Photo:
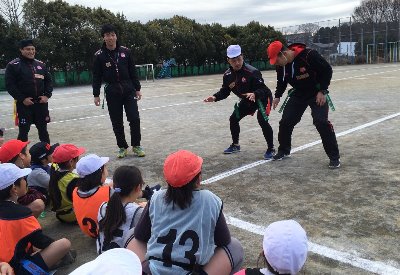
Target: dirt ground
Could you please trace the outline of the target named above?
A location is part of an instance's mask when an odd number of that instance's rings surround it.
[[[327,169],[328,161],[321,144],[302,147],[320,139],[308,109],[294,131],[292,148],[297,150],[289,160],[265,162],[232,175],[226,172],[261,160],[266,149],[266,144],[255,116],[244,118],[241,122],[241,140],[242,152],[232,155],[223,155],[223,151],[231,142],[228,119],[238,98],[232,96],[223,101],[215,103],[203,103],[202,99],[218,90],[222,81],[222,75],[180,78],[142,82],[143,99],[139,103],[142,131],[142,144],[147,154],[145,158],[137,158],[131,155],[121,160],[116,159],[117,148],[107,110],[94,106],[90,87],[57,88],[50,100],[52,122],[49,126],[51,142],[70,143],[86,147],[88,152],[111,157],[109,168],[110,174],[119,166],[125,164],[135,165],[140,168],[147,184],[163,183],[162,164],[167,155],[179,149],[191,150],[204,158],[203,175],[204,182],[222,173],[221,177],[203,186],[221,197],[224,202],[224,212],[227,217],[243,221],[243,225],[230,225],[231,234],[240,240],[245,250],[245,266],[256,266],[257,256],[262,248],[262,235],[251,233],[246,223],[266,227],[269,223],[283,219],[295,219],[306,229],[311,246],[320,245],[322,249],[311,249],[303,274],[400,274],[400,194],[399,190],[400,138],[399,77],[400,65],[395,64],[367,65],[335,67],[333,80],[329,90],[337,111],[330,113],[330,119],[335,128],[341,154],[342,168],[335,170]],[[67,274],[80,265],[96,257],[95,241],[84,236],[77,226],[61,225],[50,211],[45,218],[39,220],[45,233],[55,238],[68,237],[78,252],[78,259],[74,264],[57,272],[57,274]],[[0,126],[7,128],[6,139],[15,138],[18,134],[12,123],[12,102],[8,94],[0,94]],[[274,131],[274,139],[277,147],[278,124],[281,116],[276,110],[269,118]],[[264,71],[262,75],[272,91],[275,87],[275,75],[273,71]],[[394,114],[394,117],[360,129],[356,127]],[[36,128],[32,127],[30,139],[33,143],[38,140]],[[126,123],[126,132],[129,143],[128,123]],[[344,253],[350,261],[339,257]]]

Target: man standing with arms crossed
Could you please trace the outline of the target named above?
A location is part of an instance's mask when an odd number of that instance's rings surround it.
[[[292,44],[286,47],[279,41],[274,41],[268,46],[267,50],[271,65],[276,65],[277,77],[277,86],[273,103],[274,110],[278,106],[280,98],[286,89],[288,83],[294,88],[289,92],[287,105],[283,104],[284,111],[279,126],[278,140],[280,144],[278,149],[278,153],[274,156],[274,160],[281,160],[290,156],[291,144],[291,135],[296,124],[300,121],[303,114],[307,107],[310,106],[313,123],[316,127],[321,137],[324,149],[330,160],[329,164],[329,168],[334,169],[340,167],[340,158],[338,146],[333,126],[328,119],[328,114],[329,108],[327,100],[328,94],[328,89],[332,76],[332,69],[328,62],[316,51],[306,48],[306,45],[299,43]]]
[[[35,47],[32,40],[27,39],[19,42],[20,57],[13,60],[7,65],[5,75],[5,82],[8,93],[15,99],[19,130],[18,139],[22,141],[28,141],[28,135],[31,124],[35,124],[38,131],[40,141],[50,143],[50,139],[47,129],[47,125],[50,121],[48,106],[48,101],[52,94],[53,89],[51,77],[44,63],[35,58]]]
[[[122,158],[127,157],[127,150],[129,147],[126,141],[125,136],[123,118],[123,108],[124,108],[130,128],[132,150],[138,157],[144,157],[145,153],[140,145],[141,138],[140,119],[137,102],[142,96],[140,91],[141,86],[136,74],[136,70],[131,51],[127,48],[119,45],[117,39],[116,30],[113,25],[107,24],[102,26],[101,32],[104,42],[102,48],[95,53],[93,72],[93,88],[94,102],[96,106],[100,106],[100,89],[103,80],[105,83],[105,95],[107,102],[108,109],[114,132],[119,150],[117,157]]]

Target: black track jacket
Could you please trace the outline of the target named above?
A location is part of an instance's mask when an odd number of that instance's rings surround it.
[[[272,94],[268,87],[265,84],[261,74],[259,70],[254,67],[244,63],[242,67],[239,71],[234,71],[231,66],[224,74],[223,79],[223,83],[221,88],[218,92],[213,95],[217,99],[214,101],[219,101],[227,98],[230,94],[231,91],[240,98],[248,100],[244,94],[249,93],[254,93],[256,99],[264,99],[268,97],[272,97]]]
[[[332,76],[332,68],[330,65],[317,51],[306,48],[306,45],[299,43],[295,43],[287,47],[298,52],[299,52],[292,62],[285,65],[284,67],[280,66],[276,66],[277,76],[277,85],[275,95],[276,98],[280,98],[286,89],[288,83],[294,88],[296,89],[295,96],[304,98],[306,99],[315,96],[319,91],[328,89]]]

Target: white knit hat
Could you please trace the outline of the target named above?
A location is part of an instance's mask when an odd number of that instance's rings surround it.
[[[299,223],[293,220],[283,220],[272,223],[268,226],[264,234],[263,245],[264,254],[268,262],[274,270],[281,274],[297,274],[301,269],[306,261],[308,249],[307,238],[306,233]]]

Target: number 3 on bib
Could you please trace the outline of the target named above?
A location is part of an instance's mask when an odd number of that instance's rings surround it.
[[[199,238],[196,232],[192,230],[186,230],[182,235],[179,241],[179,245],[185,246],[187,239],[192,240],[192,247],[189,251],[185,251],[185,258],[189,260],[191,265],[195,265],[196,261],[195,253],[199,250]],[[177,231],[176,229],[170,229],[167,235],[157,238],[157,242],[166,245],[163,250],[162,257],[165,261],[163,266],[172,267],[171,261],[172,263],[171,255],[174,243],[176,239]]]

